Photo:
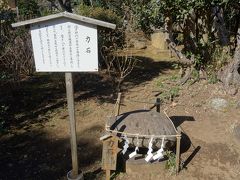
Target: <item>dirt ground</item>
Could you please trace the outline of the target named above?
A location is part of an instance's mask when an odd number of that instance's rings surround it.
[[[160,96],[164,101],[160,109],[166,111],[176,126],[181,126],[185,136],[182,140],[181,153],[183,168],[178,176],[171,175],[167,170],[159,170],[159,172],[143,171],[117,174],[116,179],[122,180],[137,179],[165,179],[204,180],[211,179],[236,180],[240,179],[240,140],[235,137],[233,132],[235,127],[240,123],[240,109],[239,105],[240,93],[233,97],[224,92],[220,83],[210,85],[205,79],[192,85],[187,84],[183,86],[176,85],[178,78],[178,71],[173,66],[177,63],[166,54],[157,54],[148,49],[134,52],[134,55],[142,61],[124,84],[124,99],[130,99],[142,101],[154,101],[159,91],[164,92]],[[0,137],[0,180],[15,179],[66,179],[66,174],[71,168],[68,113],[66,107],[64,81],[63,75],[59,74],[55,75],[42,74],[33,78],[24,80],[18,89],[1,91],[1,101],[7,103],[9,107],[8,112],[7,130]],[[75,93],[79,161],[80,169],[84,171],[85,179],[103,179],[105,175],[101,168],[101,155],[102,145],[99,138],[104,132],[104,127],[107,117],[112,115],[116,96],[112,90],[111,85],[104,76],[95,74],[82,74],[75,77]],[[138,109],[149,108],[149,103],[123,102],[120,112],[125,112]],[[229,103],[224,109],[216,110],[209,103],[214,98],[223,98]],[[173,100],[169,100],[167,92],[172,91]]]

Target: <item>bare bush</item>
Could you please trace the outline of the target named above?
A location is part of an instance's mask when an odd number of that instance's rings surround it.
[[[31,40],[30,34],[26,32],[23,33],[12,40],[11,41],[10,36],[8,40],[9,42],[4,49],[4,52],[1,53],[0,58],[0,67],[2,68],[9,73],[13,75],[14,80],[19,80],[21,76],[21,75],[26,76],[32,75],[34,71],[34,64]]]
[[[106,69],[109,76],[112,80],[113,82],[116,86],[117,91],[120,92],[121,90],[121,86],[125,79],[132,71],[136,65],[139,60],[135,58],[131,55],[125,54],[124,55],[120,54],[116,47],[110,46],[112,47],[106,48],[108,47],[104,46],[103,47],[101,50],[101,54],[103,59],[106,66]]]

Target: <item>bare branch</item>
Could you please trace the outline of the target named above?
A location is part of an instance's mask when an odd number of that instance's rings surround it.
[[[101,55],[103,56],[104,61],[106,64],[108,73],[111,77],[117,86],[117,89],[120,90],[120,87],[125,78],[130,74],[136,65],[139,60],[128,55],[120,55],[116,52],[118,52],[117,48],[114,48],[112,49],[104,47],[101,51]],[[117,53],[114,53],[115,52]]]
[[[177,50],[176,45],[176,44],[169,39],[166,39],[166,43],[167,42],[170,49],[171,50],[176,54],[180,62],[187,65],[191,65],[193,64],[195,60],[194,61],[194,57],[191,57],[191,59],[188,59],[181,51]]]

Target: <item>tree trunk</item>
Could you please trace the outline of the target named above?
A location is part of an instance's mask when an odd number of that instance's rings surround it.
[[[196,13],[192,10],[190,14],[190,15],[187,16],[184,23],[183,31],[184,45],[184,49],[185,51],[189,51],[195,53],[197,48],[196,30],[196,24],[195,24],[197,17],[196,18]]]
[[[182,72],[183,77],[178,83],[183,85],[184,84],[188,81],[189,78],[191,78],[192,72],[194,68],[193,69],[194,60],[195,62],[194,56],[191,56],[191,58],[187,58],[181,51],[176,48],[176,44],[174,42],[172,33],[173,29],[172,17],[169,14],[165,20],[165,26],[164,24],[165,30],[165,35],[166,41],[171,52],[175,53],[179,60],[179,62],[183,64],[188,66],[185,72]]]
[[[164,28],[165,30],[165,39],[169,39],[172,43],[173,41],[173,26],[172,28],[173,24],[173,23],[171,15],[168,15],[165,20]]]
[[[164,24],[165,30],[165,38],[169,48],[171,52],[175,53],[176,55],[179,59],[180,63],[187,65],[192,65],[194,62],[194,58],[189,59],[180,51],[176,48],[176,45],[173,40],[172,29],[173,29],[172,18],[171,16],[167,16],[165,20],[165,26]]]
[[[225,86],[226,91],[233,95],[237,93],[237,91],[240,86],[240,26],[238,26],[237,43],[234,56],[233,61],[227,65],[224,69],[219,71],[218,74],[218,79],[223,82],[224,88]]]
[[[227,29],[226,29],[223,15],[223,11],[220,7],[216,6],[214,7],[213,8],[213,15],[214,13],[213,25],[217,33],[217,37],[218,36],[220,40],[220,44],[223,46],[225,46],[229,44],[229,39]]]
[[[58,0],[59,3],[61,7],[64,11],[71,12],[72,14],[71,0]]]
[[[237,38],[239,35],[238,30],[238,26],[240,23],[240,9],[236,19],[236,24],[234,28],[234,31],[233,31],[235,34],[235,44],[234,48],[238,47],[237,46],[237,42],[238,38]]]

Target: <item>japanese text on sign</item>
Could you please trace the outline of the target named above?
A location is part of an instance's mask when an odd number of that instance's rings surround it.
[[[98,53],[97,34],[97,30],[96,26],[86,24],[65,19],[56,19],[58,20],[53,20],[36,25],[31,25],[31,31],[36,70],[40,72],[79,72],[98,71]]]

